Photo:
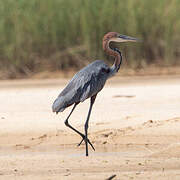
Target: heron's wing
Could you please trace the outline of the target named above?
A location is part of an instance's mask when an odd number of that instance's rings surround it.
[[[104,61],[94,61],[96,62],[92,63],[81,70],[77,73],[76,73],[72,79],[59,95],[58,97],[53,104],[52,108],[54,112],[60,112],[64,110],[67,107],[75,103],[83,102],[86,99],[98,93],[103,87],[107,78],[105,77],[106,76],[102,77],[101,70],[101,66],[105,67],[104,66],[106,65],[102,62]]]
[[[58,97],[53,104],[53,106],[52,107],[54,112],[61,111],[62,111],[67,107],[75,103],[81,102],[81,101],[85,100],[88,94],[89,94],[90,88],[91,75],[87,75],[87,73],[79,73],[81,72],[77,73],[63,90],[59,95]]]
[[[107,79],[107,73],[102,71],[103,70],[105,71],[110,68],[102,61],[95,61],[95,62],[91,64],[77,73],[73,78],[69,85],[71,86],[71,82],[73,85],[73,89],[77,92],[73,92],[73,94],[77,94],[74,96],[76,97],[78,102],[82,102],[86,99],[98,93],[103,87]],[[68,87],[67,85],[68,89],[71,89]],[[62,93],[64,93],[63,91]]]

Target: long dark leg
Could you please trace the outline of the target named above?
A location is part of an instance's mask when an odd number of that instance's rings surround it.
[[[77,133],[83,138],[81,139],[85,139],[85,135],[80,132],[69,124],[68,119],[69,119],[71,115],[78,103],[76,103],[73,107],[69,115],[68,116],[65,121],[65,125],[70,128]],[[87,141],[91,146],[93,149],[94,150],[95,150],[92,144],[89,140],[88,138]],[[80,144],[82,143],[78,144],[78,147]]]
[[[84,141],[85,139],[86,151],[86,156],[88,156],[88,126],[89,120],[91,113],[92,107],[95,101],[96,97],[96,95],[95,95],[91,97],[90,106],[88,114],[87,119],[85,123],[85,137]]]

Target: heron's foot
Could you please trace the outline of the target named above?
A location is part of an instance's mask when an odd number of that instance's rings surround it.
[[[81,142],[77,145],[80,146],[81,145],[84,140],[85,142],[85,135],[83,135],[82,138]],[[94,151],[95,151],[95,149],[91,142],[90,143],[89,139],[87,139],[88,142]]]

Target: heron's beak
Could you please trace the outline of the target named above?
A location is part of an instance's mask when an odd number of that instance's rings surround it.
[[[118,42],[141,42],[139,39],[132,37],[124,35],[119,34],[116,38],[112,38],[111,41]]]

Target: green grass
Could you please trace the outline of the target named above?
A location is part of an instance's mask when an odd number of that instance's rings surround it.
[[[160,63],[163,65],[172,65],[177,64],[180,57],[180,0],[145,0],[141,1],[137,0],[76,0],[46,0],[42,1],[34,0],[29,1],[25,0],[8,0],[0,2],[0,70],[8,69],[12,74],[21,73],[26,75],[30,72],[45,70],[47,68],[50,70],[73,68],[79,68],[93,60],[102,58],[107,59],[102,49],[102,38],[105,33],[109,31],[116,31],[122,34],[138,37],[144,41],[140,44],[135,44],[131,43],[118,45],[128,60],[128,65],[134,68],[144,66],[153,63]]]

